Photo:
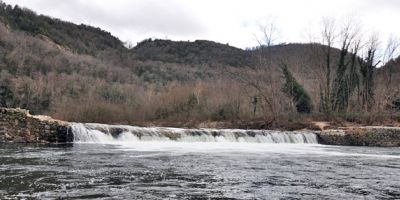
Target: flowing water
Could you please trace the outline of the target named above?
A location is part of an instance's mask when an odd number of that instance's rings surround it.
[[[315,134],[308,132],[288,132],[202,129],[148,128],[94,124],[72,124],[71,132],[74,136],[74,143],[63,145],[44,145],[0,144],[0,199],[218,199],[400,199],[400,148],[344,147],[319,145]]]

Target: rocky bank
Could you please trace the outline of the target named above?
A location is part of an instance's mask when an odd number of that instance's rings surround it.
[[[367,146],[390,147],[400,147],[400,127],[392,127],[374,126],[368,127],[350,127],[344,128],[340,130],[327,130],[321,131],[317,133],[319,141],[319,143],[323,144],[332,145],[357,146]]]
[[[28,110],[21,109],[5,108],[0,108],[0,142],[30,143],[59,143],[72,142],[73,138],[72,133],[69,133],[69,123],[62,121],[53,119],[47,116],[30,115]]]

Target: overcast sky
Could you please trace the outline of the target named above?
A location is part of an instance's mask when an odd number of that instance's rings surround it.
[[[38,13],[47,15],[80,24],[81,23],[99,27],[112,33],[123,41],[130,41],[134,44],[146,38],[157,38],[177,40],[185,40],[206,39],[220,42],[243,48],[250,47],[256,45],[255,35],[260,33],[259,27],[273,20],[279,31],[276,42],[307,42],[309,33],[318,33],[322,18],[352,18],[361,23],[366,33],[379,32],[381,37],[385,38],[392,34],[400,37],[400,27],[398,23],[400,16],[400,0],[2,0],[13,5],[17,4],[32,9]]]

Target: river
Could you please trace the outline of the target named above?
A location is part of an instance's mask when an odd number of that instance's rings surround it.
[[[305,132],[287,132],[228,130],[194,130],[159,128],[143,128],[123,126],[114,126],[91,124],[73,124],[74,143],[61,145],[15,144],[0,144],[0,199],[131,199],[396,199],[400,199],[400,148],[347,147],[339,146],[327,146],[318,144],[314,134]]]

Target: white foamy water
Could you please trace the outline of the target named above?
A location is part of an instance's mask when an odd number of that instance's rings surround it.
[[[223,129],[186,129],[159,127],[153,127],[149,128],[132,126],[96,124],[91,124],[73,123],[71,128],[74,138],[74,142],[79,143],[90,143],[113,144],[120,143],[122,144],[140,142],[146,142],[150,141],[160,143],[164,142],[185,143],[246,143],[291,144],[317,144],[317,135],[311,132],[299,131],[282,131],[260,130]]]
[[[7,144],[0,145],[0,195],[5,199],[33,198],[42,199],[85,199],[89,198],[102,199],[276,199],[400,199],[398,175],[400,166],[400,148],[390,148],[332,146],[317,144],[316,135],[311,132],[291,132],[239,130],[193,129],[181,129],[156,127],[150,128],[95,124],[77,124],[71,124],[70,132],[74,137],[75,143],[58,145]]]
[[[358,157],[371,157],[385,159],[400,158],[400,155],[384,155],[361,152],[342,151],[338,146],[328,146],[318,144],[317,135],[310,131],[283,131],[261,130],[223,129],[189,129],[158,127],[143,127],[120,125],[112,125],[88,123],[89,124],[77,123],[71,124],[71,131],[74,137],[74,143],[93,144],[106,144],[117,145],[119,150],[128,151],[151,151],[172,152],[176,154],[192,152],[202,152],[206,153],[219,152],[244,152],[259,153],[308,155],[319,156]]]

